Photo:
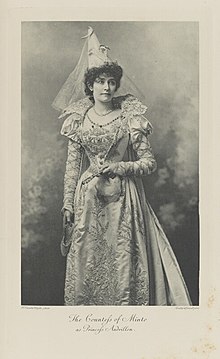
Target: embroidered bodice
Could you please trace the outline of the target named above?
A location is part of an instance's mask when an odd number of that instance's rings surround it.
[[[82,133],[81,140],[84,147],[89,155],[89,157],[94,156],[101,154],[103,157],[106,156],[108,151],[114,143],[115,143],[119,128],[120,128],[121,124],[119,120],[121,121],[121,117],[120,115],[117,119],[117,123],[103,127],[98,126],[94,126],[88,129],[84,129],[82,126]]]
[[[95,126],[88,129],[84,127],[84,122],[87,111],[92,107],[91,101],[86,98],[67,108],[62,116],[69,115],[62,126],[61,133],[69,138],[68,153],[64,183],[64,208],[73,211],[72,205],[74,193],[80,174],[80,167],[83,153],[86,152],[90,165],[87,171],[89,176],[98,172],[105,165],[116,162],[118,174],[123,175],[145,175],[150,173],[156,169],[156,162],[152,153],[151,147],[147,136],[152,133],[152,126],[148,120],[144,117],[147,107],[134,97],[130,95],[126,96],[114,98],[114,104],[115,108],[121,108],[121,113],[118,117],[118,119],[107,126]],[[129,157],[128,150],[129,146],[134,153],[136,161]]]

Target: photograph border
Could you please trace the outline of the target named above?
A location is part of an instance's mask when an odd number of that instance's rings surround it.
[[[212,175],[214,168],[216,151],[214,135],[215,131],[215,123],[213,117],[212,99],[213,93],[213,35],[212,31],[213,21],[210,10],[204,7],[197,12],[192,8],[177,14],[163,13],[163,6],[158,13],[156,8],[148,14],[146,19],[141,9],[127,9],[123,14],[121,21],[138,18],[142,21],[155,21],[162,17],[168,21],[176,21],[171,19],[199,21],[200,25],[200,217],[200,258],[200,306],[189,308],[184,307],[176,308],[150,307],[148,311],[147,322],[138,324],[133,334],[129,333],[104,333],[102,337],[89,333],[79,333],[74,335],[74,327],[69,317],[76,312],[83,317],[91,312],[91,308],[51,307],[20,307],[20,265],[21,261],[19,240],[20,234],[20,219],[18,215],[20,211],[20,168],[18,159],[19,155],[17,150],[21,145],[19,136],[20,130],[20,69],[20,35],[18,29],[21,22],[25,19],[37,21],[41,19],[60,19],[77,20],[70,18],[69,9],[49,8],[45,11],[41,8],[30,9],[24,8],[8,10],[8,71],[7,118],[11,120],[4,124],[6,136],[3,143],[7,145],[7,158],[10,160],[5,163],[6,175],[6,192],[7,204],[5,214],[5,235],[7,239],[3,252],[6,256],[4,262],[6,273],[5,288],[6,298],[3,302],[5,309],[3,315],[5,319],[5,357],[11,359],[21,357],[25,359],[30,357],[34,344],[36,349],[36,357],[47,358],[59,358],[61,353],[67,357],[72,355],[71,349],[74,343],[74,356],[77,352],[79,359],[89,358],[96,359],[103,358],[129,359],[184,358],[194,358],[205,355],[215,358],[219,352],[216,339],[219,332],[218,302],[217,295],[217,262],[215,249],[220,249],[216,243],[216,221],[210,223],[213,211],[218,208],[214,202],[215,195],[212,176],[207,176],[207,162]],[[86,21],[95,15],[100,19],[104,21],[102,9],[98,17],[96,8],[88,9],[79,9],[76,17]],[[112,315],[112,308],[101,309],[92,307],[92,313],[97,316]],[[141,308],[123,308],[123,314],[127,317],[134,312],[141,316]],[[121,315],[122,308],[114,308],[115,317]],[[108,15],[120,18],[119,13],[115,14],[111,9]],[[207,136],[207,118],[211,118],[209,125],[209,131]],[[13,147],[8,147],[9,140],[13,143]],[[9,224],[13,216],[13,226]],[[87,346],[82,345],[86,339]],[[148,344],[146,348],[146,338],[148,338]],[[28,331],[31,325],[33,331]],[[158,336],[161,340],[158,346]],[[102,346],[98,348],[101,340]],[[13,98],[13,106],[10,105]],[[211,189],[208,194],[207,188]]]

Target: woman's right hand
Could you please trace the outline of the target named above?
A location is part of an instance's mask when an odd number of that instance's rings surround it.
[[[63,225],[72,224],[73,222],[73,216],[69,210],[64,210],[63,217]]]

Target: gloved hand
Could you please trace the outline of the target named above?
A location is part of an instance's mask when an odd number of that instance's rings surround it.
[[[69,210],[65,209],[63,211],[63,226],[67,225],[68,224],[72,224],[74,221],[74,217],[73,215]]]

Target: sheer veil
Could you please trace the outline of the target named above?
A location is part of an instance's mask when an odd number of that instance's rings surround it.
[[[89,27],[87,36],[82,37],[86,39],[78,62],[75,68],[70,74],[57,95],[52,104],[53,108],[59,111],[63,111],[67,107],[73,103],[85,97],[84,88],[84,75],[87,69],[91,67],[95,64],[96,66],[103,64],[107,59],[107,62],[113,62],[113,60],[107,55],[107,51],[100,52],[100,46],[105,50],[109,48],[105,46],[100,44],[92,28]],[[123,69],[123,76],[121,81],[121,85],[117,92],[118,95],[124,95],[129,93],[137,97],[143,101],[145,97],[141,91]]]

